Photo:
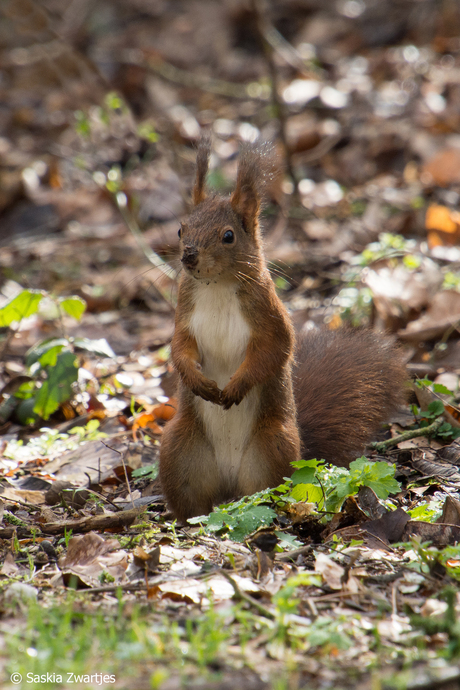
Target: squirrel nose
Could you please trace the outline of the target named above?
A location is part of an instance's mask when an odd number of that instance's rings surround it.
[[[190,268],[194,268],[198,263],[198,251],[195,246],[185,245],[181,261],[186,267]]]

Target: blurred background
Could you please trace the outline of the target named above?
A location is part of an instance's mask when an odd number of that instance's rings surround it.
[[[168,342],[173,329],[174,273],[151,267],[152,249],[175,267],[178,221],[187,212],[197,143],[202,127],[214,135],[209,185],[223,194],[232,188],[241,141],[274,140],[285,172],[269,193],[264,220],[268,256],[280,293],[289,304],[298,327],[324,321],[334,327],[345,320],[376,325],[398,333],[410,346],[413,363],[426,362],[433,348],[425,342],[442,336],[460,315],[458,294],[460,219],[460,6],[456,0],[224,0],[15,0],[3,3],[0,30],[0,295],[4,303],[24,288],[42,289],[59,295],[78,294],[88,305],[76,333],[107,338],[117,355],[155,349]],[[16,357],[56,327],[42,314],[23,325],[8,347]]]

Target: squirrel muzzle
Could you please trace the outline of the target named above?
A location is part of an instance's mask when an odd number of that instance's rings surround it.
[[[196,267],[198,263],[198,249],[195,247],[187,244],[184,248],[183,253],[181,259],[182,264],[187,268],[192,269]]]

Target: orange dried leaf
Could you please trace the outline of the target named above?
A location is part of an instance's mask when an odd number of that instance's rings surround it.
[[[460,218],[460,213],[453,211],[446,206],[435,204],[431,204],[428,208],[426,213],[425,224],[427,230],[437,230],[449,233],[456,233],[458,230]]]
[[[170,398],[170,400],[166,403],[162,403],[153,408],[152,413],[156,419],[167,421],[173,418],[176,412],[177,402],[174,398]]]
[[[132,428],[134,437],[138,429],[147,428],[151,431],[156,434],[162,434],[162,429],[156,422],[156,416],[152,413],[144,413],[139,416],[133,424]]]
[[[428,232],[428,241],[430,248],[437,246],[452,245],[460,242],[460,213],[442,205],[432,204],[427,209],[425,220],[425,226]]]

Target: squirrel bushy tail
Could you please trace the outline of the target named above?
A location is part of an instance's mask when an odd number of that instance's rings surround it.
[[[297,410],[297,417],[302,445],[302,458],[324,459],[337,465],[347,467],[351,461],[358,457],[379,427],[404,400],[404,385],[407,375],[402,355],[390,339],[367,330],[341,329],[337,331],[318,330],[309,332],[299,338],[297,345],[297,363],[294,373],[294,387]]]

